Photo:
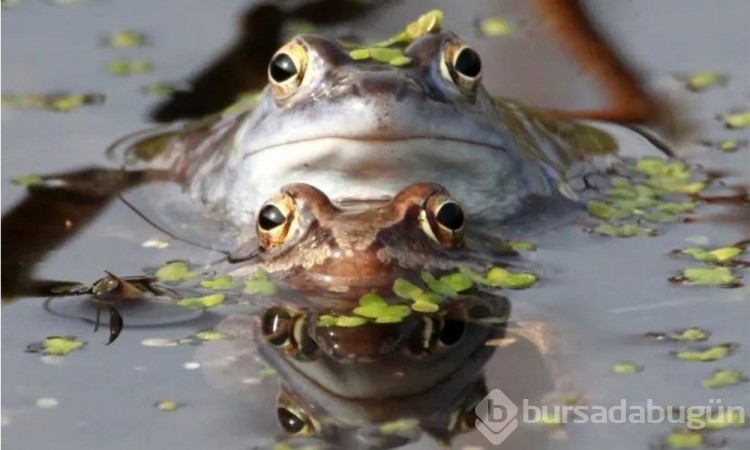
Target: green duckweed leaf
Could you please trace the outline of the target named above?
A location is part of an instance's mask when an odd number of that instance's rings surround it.
[[[447,297],[453,298],[458,296],[458,291],[456,290],[446,282],[436,279],[433,275],[426,271],[421,272],[421,278],[428,288],[434,292]]]
[[[654,231],[648,228],[642,227],[636,224],[626,223],[627,224],[617,225],[603,223],[594,228],[592,231],[597,234],[612,237],[618,237],[625,238],[637,236],[655,235]]]
[[[676,160],[666,160],[654,157],[644,157],[636,161],[635,167],[637,171],[652,177],[661,177],[679,180],[686,180],[690,177],[690,172],[687,167],[682,161]]]
[[[631,362],[620,362],[613,365],[613,372],[617,374],[632,374],[640,372],[644,369],[643,368]]]
[[[321,327],[326,327],[335,326],[337,321],[337,317],[330,315],[323,315],[318,318],[317,325]]]
[[[150,61],[142,59],[118,59],[107,62],[106,69],[109,74],[116,76],[123,76],[123,77],[132,75],[145,73],[153,71],[153,65]]]
[[[714,72],[695,72],[688,75],[685,79],[686,88],[692,91],[697,92],[702,91],[710,87],[718,85],[722,85],[726,83],[727,79],[725,75]]]
[[[369,59],[370,57],[370,49],[368,48],[357,48],[359,49],[354,49],[349,52],[350,57],[354,60],[362,60]]]
[[[706,388],[714,389],[737,384],[745,379],[741,371],[737,370],[716,370],[711,377],[703,379],[701,381],[702,386]]]
[[[590,214],[595,217],[604,220],[612,220],[616,218],[628,217],[631,214],[623,214],[615,208],[608,204],[600,201],[592,200],[587,203],[587,209]]]
[[[170,95],[176,92],[178,88],[174,85],[163,83],[154,83],[142,87],[140,91],[143,95],[151,97],[161,97]]]
[[[190,270],[186,262],[176,261],[174,262],[170,262],[161,267],[156,271],[155,275],[158,280],[164,282],[171,282],[173,283],[186,281],[195,278],[196,274]]]
[[[680,360],[695,362],[707,362],[719,360],[726,358],[731,353],[733,346],[729,344],[723,344],[703,350],[680,350],[673,353]]]
[[[750,110],[745,110],[737,112],[725,114],[723,118],[726,127],[734,129],[741,128],[746,128],[750,127]]]
[[[414,420],[402,419],[381,424],[379,428],[380,432],[387,435],[392,434],[396,434],[401,432],[405,432],[415,430],[419,424]]]
[[[493,267],[488,271],[483,283],[488,286],[515,289],[524,289],[529,287],[535,283],[538,277],[534,274],[530,273],[512,273],[500,267]]]
[[[687,248],[682,250],[681,253],[690,256],[699,261],[709,263],[714,263],[730,261],[742,253],[743,249],[736,247],[723,247],[712,250],[707,250],[699,248]]]
[[[535,243],[528,241],[510,241],[508,244],[512,249],[518,252],[529,251],[535,251],[537,248]]]
[[[408,316],[411,312],[409,307],[405,305],[389,305],[377,294],[373,293],[369,293],[362,296],[359,301],[360,306],[354,309],[353,313],[357,315],[375,320],[376,323],[394,323],[402,321],[404,317]]]
[[[724,409],[708,418],[705,423],[705,428],[709,430],[719,430],[731,427],[742,427],[747,426],[747,420],[743,413],[735,409],[730,410],[728,409]]]
[[[176,411],[179,407],[180,406],[178,402],[171,400],[164,400],[156,403],[155,406],[160,410],[166,412],[171,412]]]
[[[693,327],[694,328],[689,328],[673,333],[666,334],[669,339],[680,341],[704,341],[708,339],[709,333],[699,328]]]
[[[436,312],[440,309],[439,305],[430,301],[422,300],[417,300],[411,305],[411,309],[417,312],[428,313],[432,313]]]
[[[266,296],[270,296],[276,294],[278,289],[274,283],[268,279],[268,276],[266,272],[260,270],[249,276],[245,282],[244,293],[252,295],[256,294]]]
[[[668,434],[665,440],[666,447],[673,449],[696,448],[702,448],[704,443],[703,434],[697,431],[689,430],[678,430],[680,431],[675,431]]]
[[[73,337],[69,336],[51,336],[46,338],[39,344],[34,344],[30,345],[27,351],[32,352],[39,352],[46,355],[64,356],[74,351],[81,349],[85,344],[85,342],[80,341]]]
[[[227,338],[226,334],[217,331],[211,330],[207,330],[196,333],[195,336],[202,341],[207,341],[207,342],[223,340]]]
[[[731,270],[725,267],[717,267],[713,268],[687,268],[682,271],[682,276],[685,281],[690,284],[702,286],[728,286],[736,284],[738,280]]]
[[[394,281],[393,288],[393,292],[398,296],[407,299],[413,299],[424,293],[423,290],[418,287],[410,282],[402,278],[399,278]]]
[[[33,186],[44,185],[45,184],[44,180],[40,175],[34,174],[26,174],[13,178],[12,182],[17,185],[27,187]]]
[[[496,37],[510,35],[515,31],[514,25],[509,21],[500,16],[494,16],[482,19],[479,23],[479,28],[482,35],[486,37]]]
[[[360,326],[368,322],[365,318],[353,316],[340,316],[336,318],[336,326],[341,327],[355,327]]]
[[[177,305],[187,308],[196,309],[205,309],[217,307],[223,303],[225,299],[225,294],[212,294],[206,296],[189,298],[185,298],[177,302]]]
[[[226,274],[210,280],[204,280],[200,282],[201,287],[208,289],[220,290],[231,289],[236,288],[237,284],[230,275]]]
[[[414,21],[408,24],[403,31],[385,40],[372,44],[372,47],[389,47],[396,44],[407,44],[415,40],[424,35],[439,31],[443,20],[443,13],[439,10],[433,10],[424,14]]]
[[[119,30],[112,33],[106,38],[106,44],[113,48],[136,48],[141,47],[147,44],[148,40],[145,34],[132,30],[125,29],[123,30]]]

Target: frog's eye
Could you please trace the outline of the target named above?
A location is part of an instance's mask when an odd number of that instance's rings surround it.
[[[471,90],[475,88],[481,79],[482,71],[482,66],[481,59],[478,53],[470,47],[453,42],[449,42],[444,48],[440,67],[442,76],[447,80],[451,81],[462,89]]]
[[[432,239],[440,244],[450,248],[458,248],[464,246],[465,215],[460,205],[453,199],[444,195],[437,194],[429,196],[426,201],[420,214],[420,225],[423,231]]]
[[[258,241],[258,246],[261,251],[268,251],[282,246],[294,232],[297,226],[297,207],[294,199],[287,195],[280,195],[266,202],[259,210],[256,222],[256,230]]]
[[[277,418],[282,427],[286,432],[296,436],[310,436],[315,434],[316,430],[314,419],[300,409],[287,405],[279,405],[277,408]]]
[[[272,58],[268,67],[268,75],[271,88],[276,96],[280,98],[287,97],[296,91],[298,87],[302,84],[307,66],[307,49],[302,45],[293,41],[282,47]]]

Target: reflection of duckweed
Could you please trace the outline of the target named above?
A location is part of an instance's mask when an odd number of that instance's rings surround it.
[[[740,111],[726,114],[722,117],[726,127],[734,129],[739,128],[746,128],[750,127],[750,110],[743,110],[745,111]]]
[[[260,270],[249,276],[245,282],[245,286],[243,292],[251,295],[255,294],[267,296],[274,295],[277,291],[276,285],[268,279],[267,273]]]
[[[643,368],[631,362],[620,362],[613,365],[613,372],[617,374],[632,374],[640,372],[644,369]]]
[[[125,30],[119,30],[112,33],[106,38],[106,44],[113,48],[135,48],[145,46],[148,42],[148,38],[142,33],[132,30],[123,29]]]
[[[47,355],[64,356],[83,347],[85,343],[76,339],[75,337],[67,336],[52,336],[44,339],[41,343],[31,344],[28,346],[26,351],[32,353],[40,353]]]
[[[160,410],[166,412],[172,412],[177,410],[180,406],[181,405],[177,402],[172,400],[164,400],[156,403],[155,406]]]
[[[722,247],[711,250],[707,250],[699,248],[687,248],[682,250],[681,253],[690,256],[699,261],[709,263],[720,263],[730,261],[742,253],[743,249],[736,247]]]
[[[646,334],[646,337],[652,337],[661,340],[684,341],[690,342],[703,341],[707,340],[710,335],[710,332],[697,327],[688,328],[668,333],[662,332],[650,332]]]
[[[362,296],[359,301],[360,306],[353,310],[354,314],[371,319],[374,319],[376,323],[396,323],[402,321],[404,317],[408,316],[411,312],[409,307],[405,305],[388,305],[382,297],[374,293],[369,293]]]
[[[177,302],[177,305],[187,308],[196,309],[201,309],[212,308],[216,307],[220,305],[224,302],[225,298],[225,294],[213,294],[205,296],[190,298],[185,298]]]
[[[699,432],[691,430],[679,430],[673,432],[666,436],[665,443],[668,448],[676,449],[689,448],[697,448],[702,447],[704,443],[703,434]]]
[[[741,371],[737,370],[718,370],[713,373],[711,377],[700,380],[703,387],[714,389],[732,385],[733,385],[745,380],[745,379]]]
[[[201,281],[200,285],[207,289],[222,290],[229,289],[233,289],[237,284],[230,275],[226,274],[209,280],[205,280]]]
[[[716,267],[714,268],[689,268],[683,269],[681,279],[678,281],[683,281],[689,284],[701,286],[732,286],[737,284],[738,280],[731,270],[725,267]]]
[[[680,350],[672,353],[679,359],[685,361],[702,362],[709,362],[723,359],[730,355],[736,346],[732,344],[722,344],[720,345],[703,350]]]
[[[514,25],[506,19],[500,16],[486,17],[479,21],[479,29],[482,35],[486,37],[496,37],[508,35],[513,33],[515,29]]]
[[[173,261],[175,262],[170,262],[161,267],[156,271],[155,275],[158,280],[164,282],[171,282],[175,283],[189,280],[195,278],[196,274],[192,272],[186,263],[181,261]]]

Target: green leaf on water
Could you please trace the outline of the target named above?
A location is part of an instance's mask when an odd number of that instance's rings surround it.
[[[155,274],[156,278],[160,281],[165,282],[180,282],[189,280],[194,278],[196,274],[190,270],[188,266],[185,262],[175,261],[166,264],[158,269]]]
[[[226,274],[217,277],[213,279],[201,281],[200,285],[207,289],[222,290],[227,289],[231,289],[236,288],[237,284],[230,275]]]
[[[424,293],[424,291],[420,288],[408,281],[402,278],[398,278],[394,281],[393,288],[393,292],[398,296],[403,298],[412,300],[413,299]]]
[[[702,286],[727,286],[736,284],[738,280],[731,270],[725,267],[716,267],[714,268],[687,268],[682,271],[682,276],[687,283]]]
[[[31,186],[44,185],[44,180],[40,175],[34,174],[26,174],[13,178],[12,182],[17,185],[27,187]]]
[[[750,110],[741,111],[725,114],[723,117],[724,122],[727,127],[733,129],[742,128],[746,128],[750,127]]]
[[[643,368],[631,362],[621,362],[614,364],[612,371],[617,374],[632,374],[640,372],[644,369]]]
[[[41,353],[48,355],[64,356],[83,347],[85,343],[76,339],[76,338],[68,336],[52,336],[44,339],[41,344]]]
[[[704,443],[703,434],[697,431],[689,430],[678,430],[680,431],[675,431],[668,434],[665,440],[666,447],[673,449],[696,448],[702,448]]]
[[[276,294],[278,290],[275,284],[269,280],[266,272],[260,270],[249,276],[245,283],[244,293],[253,295],[254,294],[269,296]]]
[[[508,244],[512,249],[518,252],[527,251],[535,251],[537,247],[535,243],[528,241],[510,241]]]
[[[680,360],[696,362],[707,362],[719,360],[726,358],[731,353],[733,346],[728,344],[723,344],[703,350],[680,350],[673,353]]]
[[[683,330],[673,333],[668,334],[667,337],[673,340],[682,341],[704,341],[708,339],[709,333],[699,328],[694,327],[692,328],[687,328]]]
[[[515,289],[524,289],[529,287],[535,283],[538,278],[535,274],[529,273],[512,273],[500,267],[493,267],[488,271],[483,283],[488,286]]]
[[[417,312],[428,313],[432,313],[436,312],[440,309],[439,305],[430,301],[424,300],[418,300],[411,304],[411,309]]]
[[[514,25],[506,19],[500,16],[493,16],[482,19],[479,23],[479,28],[483,36],[490,37],[496,37],[509,35],[513,33],[515,29]]]
[[[127,76],[145,73],[153,71],[153,65],[150,61],[142,59],[118,59],[107,62],[106,69],[109,74],[116,76]]]
[[[225,299],[225,294],[212,294],[206,296],[189,298],[185,298],[177,302],[177,305],[187,308],[196,309],[204,309],[217,307],[223,303]]]
[[[353,313],[357,315],[375,320],[376,323],[394,323],[402,321],[404,317],[408,316],[411,312],[408,306],[404,305],[388,305],[382,297],[375,293],[369,293],[362,296],[359,301],[360,306],[354,309]]]
[[[592,230],[594,233],[611,237],[618,237],[625,238],[637,236],[654,235],[654,231],[648,228],[645,228],[635,224],[628,223],[620,225],[616,225],[605,223],[599,225]]]
[[[107,45],[113,48],[136,48],[144,46],[148,41],[147,37],[142,33],[132,30],[124,29],[113,32],[109,35],[106,40]]]
[[[744,251],[740,248],[736,247],[722,247],[711,250],[707,250],[699,248],[687,248],[682,250],[681,253],[690,256],[699,261],[709,263],[716,263],[730,261],[739,255]]]
[[[695,72],[688,75],[685,80],[685,84],[688,89],[695,92],[702,91],[710,87],[726,83],[727,77],[719,73],[702,71],[704,72]]]
[[[223,340],[227,338],[225,334],[217,331],[211,330],[207,330],[196,333],[195,336],[202,341],[207,341],[207,342]]]
[[[160,410],[166,412],[171,412],[175,411],[179,408],[180,404],[178,402],[170,400],[165,400],[157,402],[155,406]]]
[[[733,385],[745,380],[745,379],[741,371],[737,370],[716,370],[711,377],[703,379],[701,381],[702,386],[708,388],[713,389]]]

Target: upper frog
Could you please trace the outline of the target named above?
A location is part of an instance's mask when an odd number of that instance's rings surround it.
[[[473,217],[497,220],[516,212],[529,196],[548,196],[558,191],[558,185],[574,175],[596,157],[616,152],[616,142],[605,132],[577,123],[549,119],[513,102],[493,99],[482,85],[483,69],[481,56],[454,33],[441,31],[437,20],[418,34],[403,40],[393,39],[376,48],[400,55],[386,63],[375,59],[379,52],[346,47],[333,40],[315,35],[299,35],[278,50],[268,65],[268,84],[252,107],[237,108],[220,115],[140,138],[130,148],[152,168],[166,169],[173,178],[183,183],[191,194],[227,214],[234,224],[249,225],[262,202],[284,184],[302,182],[317,186],[335,198],[372,199],[393,196],[403,185],[428,180],[440,181],[460,199]]]
[[[368,289],[391,285],[397,273],[412,270],[456,268],[458,258],[468,258],[465,236],[465,216],[462,208],[443,186],[429,183],[419,183],[404,188],[389,202],[372,205],[343,206],[334,204],[328,196],[313,186],[302,184],[294,184],[285,187],[261,206],[256,221],[257,253],[251,257],[256,263],[246,263],[234,273],[238,275],[261,268],[268,272],[280,272],[290,278],[307,280],[315,284],[354,287],[360,286]]]

